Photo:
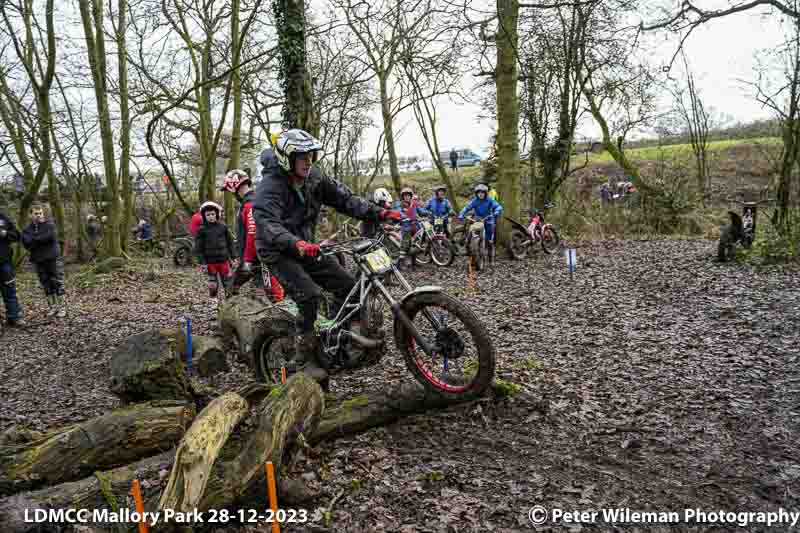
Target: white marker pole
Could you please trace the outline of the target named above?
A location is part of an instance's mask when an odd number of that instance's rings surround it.
[[[571,248],[565,250],[566,260],[570,276],[570,280],[573,281],[573,272],[575,271],[577,264],[577,259],[576,250]]]

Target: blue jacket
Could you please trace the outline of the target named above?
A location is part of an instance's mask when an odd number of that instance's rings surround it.
[[[452,206],[447,198],[440,200],[436,197],[432,197],[425,206],[425,209],[429,211],[433,217],[443,217],[453,212]]]
[[[496,220],[503,212],[503,208],[498,202],[488,197],[482,200],[481,200],[476,196],[469,204],[465,206],[459,214],[459,219],[463,219],[466,214],[473,210],[478,218],[485,218],[492,215]]]
[[[150,224],[146,223],[145,225],[141,226],[140,230],[140,234],[139,238],[142,240],[150,240],[152,237],[152,228]]]

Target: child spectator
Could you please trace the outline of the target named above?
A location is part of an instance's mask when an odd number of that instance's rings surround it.
[[[223,283],[222,291],[226,290],[227,283],[231,276],[230,261],[234,256],[233,238],[227,227],[221,220],[222,207],[213,202],[206,202],[201,209],[200,213],[203,220],[203,225],[197,233],[195,244],[195,254],[208,276],[208,283],[209,295],[212,301],[216,300],[220,288],[218,284],[218,273]]]
[[[54,223],[46,218],[45,209],[41,204],[34,204],[30,211],[32,222],[23,230],[22,237],[23,246],[30,252],[30,260],[34,265],[48,302],[49,309],[47,316],[56,315],[59,319],[66,316],[63,261],[57,238],[57,231]]]

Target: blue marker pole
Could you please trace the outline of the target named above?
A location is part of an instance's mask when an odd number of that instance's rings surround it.
[[[192,344],[191,325],[191,321],[189,317],[186,317],[186,324],[187,346],[187,366],[190,371],[192,367]]]

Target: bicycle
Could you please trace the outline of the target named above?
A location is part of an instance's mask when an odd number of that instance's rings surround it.
[[[374,365],[382,358],[384,344],[383,333],[384,310],[387,304],[393,318],[394,342],[412,375],[427,389],[449,398],[482,394],[493,380],[495,371],[495,350],[487,328],[467,306],[444,292],[440,286],[412,287],[398,269],[384,246],[386,236],[382,225],[375,238],[333,244],[322,249],[322,257],[343,253],[350,256],[359,270],[359,279],[331,320],[318,320],[316,327],[322,346],[322,365],[331,373],[354,368],[348,358],[348,349],[357,344],[366,351],[355,368]],[[262,333],[254,342],[256,377],[262,381],[280,383],[281,369],[291,372],[299,370],[292,360],[294,353],[293,335],[297,335],[296,316],[285,307],[278,307],[287,310],[287,321],[273,321],[270,332]],[[392,275],[406,292],[398,302],[386,288],[384,278]],[[362,326],[359,332],[349,329],[351,321],[359,319]],[[449,320],[451,314],[456,320]]]

